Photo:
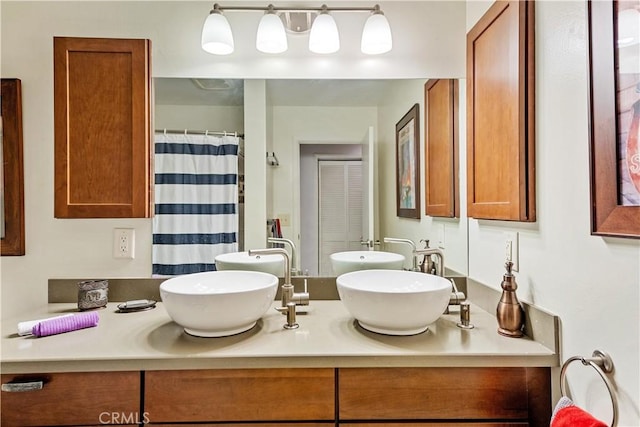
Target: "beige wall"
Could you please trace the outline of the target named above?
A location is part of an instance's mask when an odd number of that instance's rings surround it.
[[[1,258],[2,317],[20,313],[22,309],[46,303],[46,279],[57,277],[149,277],[151,269],[150,248],[151,225],[149,220],[57,220],[53,218],[53,113],[52,36],[137,37],[153,39],[153,75],[162,77],[311,78],[393,78],[464,77],[464,33],[486,9],[486,2],[469,1],[467,11],[463,2],[441,2],[443,14],[433,14],[427,7],[438,2],[380,2],[388,17],[399,16],[404,25],[394,28],[396,50],[387,58],[363,58],[351,47],[335,57],[323,58],[299,52],[280,60],[243,51],[228,58],[214,58],[200,51],[198,44],[200,27],[211,5],[205,2],[1,2],[1,76],[22,78],[23,98],[27,256]],[[586,1],[537,1],[536,78],[538,221],[531,225],[470,220],[469,228],[469,275],[498,289],[502,274],[504,230],[520,231],[520,297],[560,315],[562,328],[562,358],[590,354],[596,347],[612,354],[616,369],[613,376],[620,404],[620,425],[640,426],[639,337],[640,241],[597,237],[589,235],[588,120],[586,61]],[[579,367],[569,370],[569,386],[576,401],[607,420],[610,403],[599,379]],[[136,228],[136,260],[116,260],[111,257],[112,230],[115,226]],[[242,22],[241,14],[232,18],[238,25],[236,33],[243,43],[250,43],[254,33],[250,19]],[[410,232],[394,220],[389,203],[384,203],[388,214],[384,233],[398,235]],[[388,110],[388,116],[400,118],[409,108],[405,101]],[[387,135],[380,156],[391,156],[392,141]],[[381,168],[380,182],[393,182],[390,168]],[[254,163],[264,165],[264,151],[260,146]],[[428,232],[428,220],[422,220],[416,233]],[[245,114],[245,130],[254,118]]]
[[[589,117],[587,77],[587,50],[586,1],[537,1],[536,7],[536,160],[537,210],[538,222],[531,224],[494,221],[469,220],[469,276],[498,289],[504,269],[504,231],[517,231],[520,235],[520,270],[517,275],[519,297],[561,316],[561,360],[575,355],[590,356],[595,348],[609,352],[615,364],[614,380],[620,405],[620,426],[640,426],[639,393],[640,370],[639,357],[640,320],[638,307],[640,284],[640,240],[590,236],[589,159]],[[605,421],[610,421],[611,403],[603,383],[592,370],[579,366],[568,370],[569,389],[575,401]],[[469,2],[469,17],[480,17],[476,10],[483,2]],[[557,370],[553,379],[558,382]]]

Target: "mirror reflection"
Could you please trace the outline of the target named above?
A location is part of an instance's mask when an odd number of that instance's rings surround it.
[[[370,249],[399,253],[405,257],[405,268],[412,268],[413,256],[409,246],[384,243],[384,237],[412,239],[420,249],[425,245],[420,240],[431,240],[431,248],[446,244],[447,268],[466,275],[466,218],[433,218],[422,215],[422,220],[399,219],[395,214],[395,125],[407,108],[417,102],[423,104],[425,79],[388,80],[305,80],[265,80],[267,133],[265,166],[267,219],[245,211],[244,192],[245,174],[256,173],[253,167],[245,171],[245,154],[257,149],[251,139],[238,138],[238,244],[226,244],[226,252],[257,249],[256,240],[243,232],[262,223],[266,229],[265,247],[282,246],[292,254],[292,271],[297,274],[316,276],[335,276],[329,256],[338,252]],[[194,133],[208,132],[244,136],[246,126],[253,125],[245,122],[245,81],[238,79],[155,78],[155,130]]]

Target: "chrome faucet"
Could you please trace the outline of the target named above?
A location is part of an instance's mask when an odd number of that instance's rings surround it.
[[[427,248],[421,249],[415,251],[416,256],[423,255],[429,256],[434,255],[438,258],[438,263],[436,268],[436,272],[438,276],[444,277],[445,266],[444,261],[444,253],[440,249],[434,248]],[[445,313],[449,313],[449,306],[452,305],[461,305],[459,304],[467,298],[464,293],[459,291],[453,279],[449,279],[452,286],[452,290],[449,303],[446,308]]]
[[[412,240],[408,239],[398,238],[384,237],[383,241],[386,243],[396,243],[405,244],[409,245],[412,249],[412,271],[420,271],[417,264],[417,260],[416,245]]]
[[[284,259],[284,282],[281,287],[282,293],[282,302],[281,307],[277,307],[276,310],[287,315],[287,321],[284,326],[287,329],[294,329],[299,326],[296,322],[296,305],[309,305],[309,294],[305,288],[305,292],[299,293],[294,293],[294,287],[291,282],[290,261],[288,252],[282,248],[270,248],[266,249],[248,250],[249,256],[260,255],[265,255],[280,254]]]
[[[372,251],[374,250],[374,246],[379,246],[381,241],[377,240],[371,240],[373,239],[364,240],[362,236],[360,239],[360,245],[363,246],[367,247],[367,250]]]
[[[440,249],[434,248],[430,248],[426,247],[428,248],[414,250],[414,262],[417,262],[417,256],[423,255],[428,256],[435,255],[438,259],[438,263],[435,269],[437,275],[444,277],[445,264],[444,263],[444,253]]]
[[[276,243],[285,243],[289,245],[291,249],[291,271],[292,276],[297,274],[296,257],[296,247],[293,241],[289,239],[283,238],[272,237],[268,237],[267,242],[272,244]]]

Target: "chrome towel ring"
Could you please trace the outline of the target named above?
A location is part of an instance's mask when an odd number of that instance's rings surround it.
[[[610,395],[613,411],[611,426],[612,427],[616,425],[618,409],[617,400],[614,393],[613,386],[606,374],[613,372],[613,363],[611,357],[605,352],[598,350],[594,350],[591,358],[587,358],[580,356],[574,356],[565,361],[561,368],[560,377],[560,389],[562,397],[566,397],[565,385],[566,379],[566,371],[569,365],[575,361],[579,361],[585,366],[590,366],[597,372],[604,382]]]

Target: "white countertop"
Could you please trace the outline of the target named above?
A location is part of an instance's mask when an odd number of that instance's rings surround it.
[[[106,308],[99,310],[100,320],[97,327],[40,338],[18,336],[17,323],[22,321],[43,318],[69,312],[77,312],[77,304],[51,304],[2,321],[0,370],[4,373],[26,373],[135,370],[226,368],[307,367],[400,367],[527,366],[558,366],[558,354],[530,338],[509,338],[498,335],[496,317],[471,304],[471,322],[476,328],[469,330],[458,329],[459,312],[444,315],[424,333],[413,336],[389,336],[372,333],[361,329],[339,301],[311,301],[309,313],[296,316],[300,327],[294,330],[283,330],[285,317],[271,308],[253,329],[235,336],[220,338],[199,338],[188,335],[169,317],[161,302],[154,310],[132,313],[117,313],[117,303],[110,303]]]

